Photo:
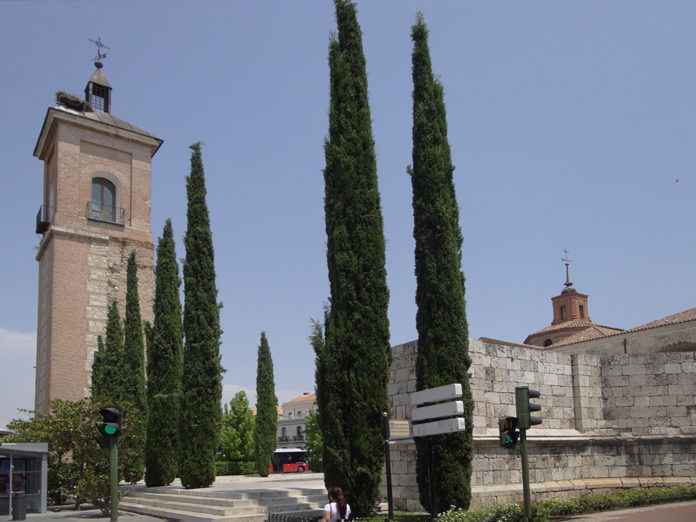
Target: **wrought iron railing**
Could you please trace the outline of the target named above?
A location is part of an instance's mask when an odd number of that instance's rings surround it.
[[[285,512],[287,513],[268,513],[268,522],[317,522],[322,519],[321,515],[313,515],[306,513],[299,513],[295,514]]]
[[[125,225],[125,209],[117,207],[106,207],[94,204],[94,203],[88,201],[86,209],[86,215],[89,220],[120,225]]]
[[[49,207],[44,205],[40,206],[36,216],[36,226],[35,230],[37,234],[42,234],[47,231],[50,225],[50,216]]]

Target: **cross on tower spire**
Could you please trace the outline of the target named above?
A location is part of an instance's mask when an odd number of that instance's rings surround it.
[[[565,265],[566,275],[566,280],[564,284],[565,287],[570,287],[572,286],[572,282],[570,281],[569,270],[572,261],[569,257],[569,253],[567,249],[563,249],[563,256],[561,260]]]

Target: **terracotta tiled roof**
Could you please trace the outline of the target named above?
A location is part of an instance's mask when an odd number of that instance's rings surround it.
[[[283,410],[281,406],[276,406],[276,408],[278,416],[282,416],[283,414]],[[257,412],[257,410],[255,406],[254,406],[250,408],[250,409],[253,416],[256,416]]]
[[[694,320],[696,320],[696,307],[694,307],[675,314],[670,315],[660,319],[632,328],[630,331],[640,330],[662,326]]]
[[[315,402],[316,400],[316,395],[313,393],[306,392],[284,403],[285,404],[297,402],[301,402],[308,401]]]
[[[608,332],[604,335],[587,338],[580,338],[584,331],[575,334],[556,343],[556,345],[561,345],[572,344],[603,337],[608,337],[618,335],[622,333],[631,333],[649,329],[661,327],[696,320],[696,307],[674,314],[670,315],[660,319],[626,330],[616,330]]]
[[[593,325],[576,333],[568,337],[562,339],[555,343],[555,346],[591,340],[623,332],[621,329],[599,325]]]
[[[555,324],[552,324],[530,335],[530,336],[560,330],[572,328],[576,328],[589,327],[593,326],[593,322],[586,318],[582,319],[574,319]]]

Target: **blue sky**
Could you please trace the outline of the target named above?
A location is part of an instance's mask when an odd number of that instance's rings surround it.
[[[694,2],[674,1],[656,8],[655,2],[631,0],[568,2],[481,2],[402,0],[358,3],[364,38],[386,236],[392,344],[415,339],[415,291],[410,180],[405,172],[411,156],[410,25],[421,8],[430,27],[432,62],[444,85],[464,240],[463,269],[467,278],[467,309],[471,334],[517,341],[551,321],[550,297],[562,289],[562,250],[567,247],[576,261],[572,275],[578,289],[590,295],[590,318],[602,324],[628,328],[692,306],[696,243],[693,232],[696,93]],[[0,142],[2,146],[0,225],[3,241],[0,269],[0,424],[19,407],[31,407],[37,284],[33,222],[41,197],[41,164],[31,153],[46,109],[58,89],[80,94],[92,70],[90,38],[101,37],[111,50],[104,69],[113,86],[113,113],[160,136],[165,142],[153,163],[153,234],[159,236],[166,217],[172,217],[180,256],[185,225],[185,186],[191,142],[203,141],[224,333],[222,346],[226,393],[255,387],[255,358],[260,330],[268,332],[280,400],[313,388],[313,355],[307,341],[310,317],[319,317],[328,294],[323,213],[323,145],[328,123],[328,40],[336,25],[330,0],[227,2],[51,2],[0,0]]]

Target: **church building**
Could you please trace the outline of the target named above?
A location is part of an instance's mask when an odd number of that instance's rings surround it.
[[[551,324],[544,328],[531,334],[524,340],[524,344],[528,345],[548,347],[573,343],[603,337],[622,332],[622,329],[593,323],[589,315],[588,295],[577,292],[571,281],[569,272],[570,260],[565,259],[566,275],[565,287],[560,294],[551,298],[553,309],[553,319]]]
[[[115,300],[123,318],[128,255],[135,250],[138,268],[140,307],[143,320],[151,320],[154,287],[153,252],[150,211],[151,161],[162,143],[161,139],[113,115],[112,87],[104,72],[100,54],[84,91],[84,99],[61,91],[56,94],[55,104],[47,109],[33,155],[43,162],[43,200],[36,217],[36,233],[41,235],[36,255],[39,266],[35,408],[37,412],[46,412],[54,399],[77,400],[89,395],[91,368],[98,336],[104,336],[108,306]]]

